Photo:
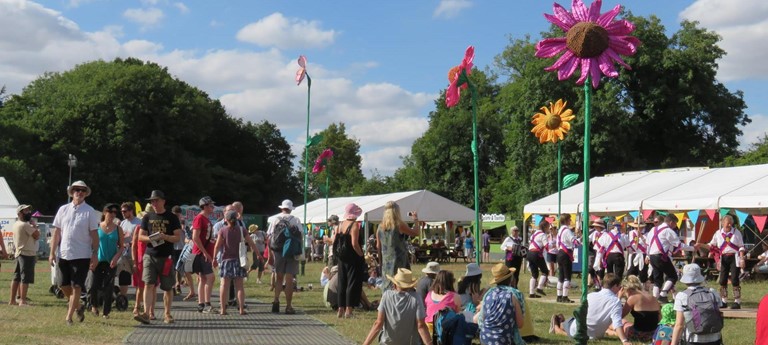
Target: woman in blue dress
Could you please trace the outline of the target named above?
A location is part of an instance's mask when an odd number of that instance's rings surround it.
[[[525,307],[522,294],[516,289],[512,287],[514,268],[507,268],[504,263],[499,263],[492,268],[493,282],[496,286],[489,289],[482,298],[482,303],[476,318],[480,326],[480,340],[483,345],[526,345],[521,336],[519,329],[523,327]]]

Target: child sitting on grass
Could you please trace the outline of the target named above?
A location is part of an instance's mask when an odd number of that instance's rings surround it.
[[[667,345],[671,344],[673,330],[676,319],[676,312],[674,311],[674,307],[673,303],[663,304],[661,310],[661,318],[658,326],[655,332],[654,332],[652,345]]]

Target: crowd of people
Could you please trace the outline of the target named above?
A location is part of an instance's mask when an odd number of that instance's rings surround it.
[[[531,299],[545,297],[550,275],[557,273],[556,302],[569,305],[574,249],[581,246],[582,231],[566,213],[559,218],[560,229],[543,219],[530,234],[527,245],[515,226],[500,245],[505,260],[491,268],[492,286],[482,286],[483,269],[476,263],[469,263],[460,279],[434,261],[426,263],[420,278],[414,275],[409,258],[410,239],[420,235],[418,212],[409,212],[411,227],[402,218],[398,203],[386,202],[382,218],[365,253],[364,237],[358,219],[364,211],[354,203],[346,205],[343,217],[330,216],[326,236],[303,236],[300,219],[292,215],[293,203],[285,199],[277,208],[281,210],[264,233],[257,225],[245,226],[242,202],[226,205],[221,220],[212,221],[215,204],[207,195],[199,200],[200,213],[186,227],[180,207],[167,208],[163,191],[153,189],[144,212],[136,216],[133,203],[106,204],[99,213],[84,201],[92,191],[83,181],[76,181],[66,189],[72,201],[60,207],[54,219],[49,262],[58,271],[60,288],[67,299],[66,324],[84,321],[87,303],[93,315],[110,318],[115,280],[119,286],[119,295],[126,296],[129,285],[136,286],[135,320],[148,325],[155,319],[157,287],[163,292],[163,323],[173,323],[172,302],[186,284],[190,290],[183,300],[197,300],[197,312],[227,314],[228,307],[236,307],[240,315],[247,314],[243,279],[254,270],[259,284],[266,266],[271,266],[272,313],[294,314],[293,295],[300,259],[318,255],[328,259],[320,278],[328,302],[342,319],[354,319],[356,307],[379,311],[364,344],[431,344],[449,336],[454,344],[469,344],[476,338],[483,344],[522,344],[537,340],[524,294],[517,287],[523,261],[531,273],[526,297]],[[609,229],[604,219],[595,219],[589,226],[589,276],[595,290],[587,296],[586,333],[591,339],[615,335],[621,342],[661,340],[676,345],[683,339],[689,344],[720,344],[723,322],[720,309],[741,307],[740,269],[744,266],[745,249],[742,236],[729,215],[722,217],[721,226],[709,243],[686,245],[679,240],[676,216],[669,214],[645,223],[613,224]],[[41,235],[31,218],[32,206],[19,205],[14,231],[16,265],[9,303],[26,307],[29,284],[34,284],[34,243]],[[720,262],[719,292],[705,287],[701,268],[694,263],[683,266],[680,282],[688,288],[675,292],[679,272],[670,259],[680,251],[716,252]],[[550,332],[575,337],[578,327],[575,319],[559,314],[551,316]],[[211,302],[216,268],[220,277],[218,309]],[[364,286],[382,289],[381,301],[371,301],[366,296]],[[484,257],[490,248],[490,234],[484,233],[481,245]],[[475,250],[471,233],[465,233],[465,250]],[[302,250],[301,244],[329,248],[318,252]],[[243,257],[246,246],[252,254],[251,265]],[[733,302],[728,306],[728,284],[733,290]],[[80,298],[85,288],[88,296],[84,304]],[[0,254],[7,254],[0,240]],[[193,287],[193,275],[197,275],[197,287]],[[757,266],[768,262],[767,254]],[[281,295],[286,305],[281,309]]]

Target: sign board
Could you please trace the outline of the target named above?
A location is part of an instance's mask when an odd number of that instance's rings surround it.
[[[483,214],[482,217],[482,222],[505,222],[506,220],[506,216],[502,214]]]

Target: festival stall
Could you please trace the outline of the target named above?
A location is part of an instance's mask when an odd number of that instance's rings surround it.
[[[17,217],[16,213],[16,209],[19,205],[18,201],[13,193],[4,177],[0,177],[0,230],[2,234],[2,238],[5,242],[6,248],[10,248],[8,244],[12,242],[12,226]]]

